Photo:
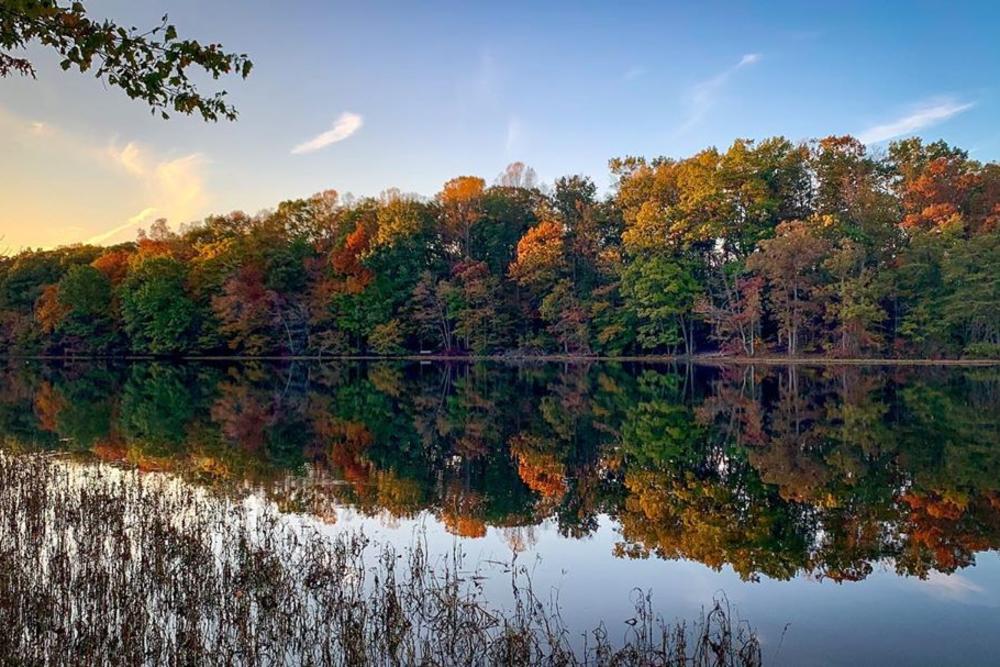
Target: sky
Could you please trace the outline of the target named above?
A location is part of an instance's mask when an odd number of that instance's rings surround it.
[[[205,92],[224,87],[240,113],[238,122],[206,123],[190,116],[161,120],[141,104],[88,75],[60,71],[56,57],[37,46],[29,50],[38,79],[0,78],[0,252],[77,243],[109,243],[134,239],[137,229],[162,216],[175,225],[234,210],[252,213],[327,189],[365,197],[391,187],[432,197],[448,178],[477,174],[490,182],[512,161],[524,161],[547,183],[567,174],[585,174],[607,189],[609,158],[627,155],[684,157],[709,146],[726,147],[735,139],[781,135],[796,141],[850,132],[875,148],[911,134],[955,143],[983,162],[1000,159],[1000,2],[654,2],[342,2],[338,0],[92,0],[85,4],[91,15],[149,28],[166,12],[182,37],[223,43],[228,50],[248,53],[255,65],[249,80],[207,81]]]

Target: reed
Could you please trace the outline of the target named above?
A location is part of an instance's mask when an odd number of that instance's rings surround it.
[[[698,665],[752,666],[761,664],[761,646],[749,625],[737,621],[723,597],[691,624],[667,622],[655,612],[650,595],[636,592],[634,617],[624,620],[621,637],[604,622],[583,635],[571,633],[562,619],[557,599],[542,600],[532,588],[528,569],[517,562],[467,564],[459,546],[446,556],[433,556],[421,537],[401,551],[356,532],[332,532],[307,519],[285,515],[257,497],[235,498],[196,488],[168,474],[146,474],[103,464],[85,465],[50,456],[0,453],[0,629],[0,653],[8,664],[209,665]],[[503,605],[489,599],[483,582],[490,576],[509,576],[512,595]]]

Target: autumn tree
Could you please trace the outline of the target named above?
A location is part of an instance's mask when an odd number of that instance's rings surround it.
[[[458,254],[466,259],[471,258],[472,242],[471,244],[472,228],[479,219],[485,182],[482,178],[470,176],[460,176],[446,182],[438,196],[438,200],[442,209],[444,227],[458,250]]]
[[[763,351],[762,328],[764,313],[764,280],[759,276],[748,275],[734,278],[727,281],[724,286],[727,292],[723,298],[714,300],[702,295],[696,300],[695,312],[711,326],[711,338],[718,343],[723,352],[753,356]]]
[[[759,250],[748,259],[748,268],[764,277],[768,286],[768,298],[779,326],[778,343],[784,346],[789,356],[799,355],[805,337],[815,325],[814,319],[819,312],[819,303],[814,299],[822,282],[821,264],[829,251],[828,242],[817,234],[816,227],[820,221],[789,221],[778,226],[776,238],[760,242]]]
[[[547,324],[546,330],[552,335],[564,354],[585,354],[590,352],[589,332],[590,316],[581,299],[576,295],[573,283],[566,278],[555,283],[541,301],[539,307],[539,312],[542,318]]]
[[[890,144],[890,164],[897,176],[896,185],[904,211],[902,226],[907,229],[938,230],[951,227],[972,235],[997,229],[1000,219],[1000,177],[994,165],[985,168],[977,162],[969,159],[966,152],[940,141],[925,145],[919,138],[913,138]]]
[[[112,287],[116,287],[123,281],[129,270],[129,262],[132,255],[132,251],[125,249],[119,249],[106,252],[92,262],[91,265],[106,276]]]
[[[36,320],[45,334],[52,335],[56,333],[66,316],[67,310],[59,299],[59,284],[53,284],[45,287],[35,304],[34,310]]]
[[[516,259],[510,266],[510,275],[520,285],[537,293],[542,293],[556,281],[567,269],[563,231],[559,224],[549,221],[544,221],[531,228],[518,242]]]
[[[251,355],[260,355],[270,350],[274,342],[273,332],[276,316],[277,294],[266,286],[264,270],[259,265],[247,264],[239,269],[222,285],[222,293],[212,298],[212,310],[220,323],[220,331],[226,338],[226,343],[229,349]]]

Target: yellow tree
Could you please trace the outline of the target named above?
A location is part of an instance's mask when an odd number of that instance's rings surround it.
[[[471,176],[461,176],[448,180],[438,197],[442,209],[446,231],[461,246],[460,250],[462,257],[471,258],[471,229],[480,217],[482,200],[485,187],[484,179]]]

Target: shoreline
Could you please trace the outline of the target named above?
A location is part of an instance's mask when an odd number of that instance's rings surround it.
[[[874,357],[868,358],[849,358],[814,356],[789,357],[775,356],[760,357],[728,356],[713,354],[688,356],[682,355],[634,355],[622,356],[553,354],[549,355],[467,355],[422,354],[386,355],[191,355],[173,356],[135,355],[96,356],[88,355],[18,355],[0,354],[0,359],[32,361],[118,361],[125,362],[148,361],[191,362],[209,361],[214,362],[240,362],[257,361],[280,362],[407,361],[445,363],[449,362],[466,363],[484,362],[518,364],[543,363],[564,363],[575,364],[616,362],[620,363],[681,364],[708,366],[948,366],[981,367],[1000,366],[1000,359],[946,359]]]

